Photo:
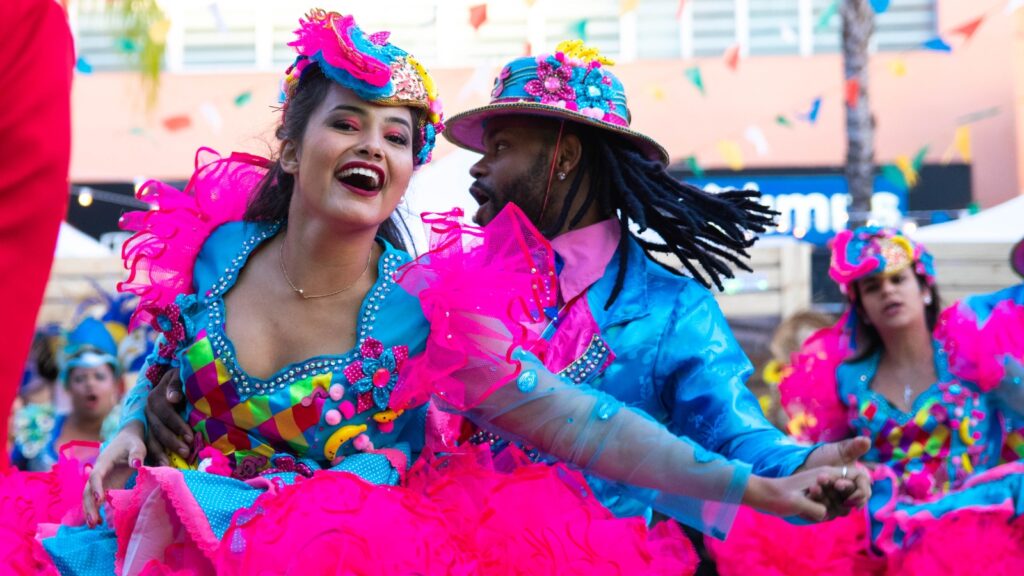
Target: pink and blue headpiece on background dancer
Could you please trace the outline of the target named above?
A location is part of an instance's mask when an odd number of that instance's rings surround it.
[[[444,130],[441,102],[438,98],[435,82],[427,71],[413,56],[389,42],[390,32],[379,32],[368,35],[359,28],[352,16],[315,8],[300,20],[300,26],[295,32],[297,39],[289,43],[299,55],[287,70],[282,85],[282,100],[287,115],[288,102],[299,84],[302,73],[312,64],[317,64],[328,78],[340,85],[351,90],[366,101],[385,106],[407,106],[423,110],[419,125],[423,144],[416,157],[416,166],[429,162],[438,134]]]
[[[924,278],[928,286],[935,284],[935,273],[932,256],[921,243],[916,243],[900,231],[893,228],[873,226],[863,226],[852,231],[846,230],[838,233],[833,242],[829,275],[851,300],[855,297],[850,288],[853,282],[877,274],[893,274],[911,265],[916,274]]]

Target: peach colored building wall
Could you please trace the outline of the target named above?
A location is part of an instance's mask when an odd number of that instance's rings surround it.
[[[752,57],[741,61],[737,71],[730,71],[720,59],[640,61],[615,66],[630,95],[635,127],[660,141],[678,161],[694,153],[705,168],[726,167],[717,145],[724,139],[739,143],[747,167],[840,166],[845,157],[842,63],[838,54],[806,57]],[[973,193],[983,206],[990,206],[1024,192],[1024,9],[1009,18],[996,9],[967,45],[950,40],[955,49],[951,54],[921,51],[875,54],[871,61],[871,100],[877,119],[876,158],[879,163],[892,162],[899,155],[913,156],[922,146],[929,145],[928,162],[941,162],[952,143],[959,118],[982,110],[998,109],[998,113],[971,125],[973,156]],[[73,182],[128,181],[138,178],[184,179],[189,175],[195,148],[202,145],[219,149],[266,153],[272,145],[279,76],[265,73],[164,74],[158,106],[147,112],[135,76],[121,73],[102,73],[75,78],[73,153],[71,176]],[[485,103],[490,83],[472,82],[477,70],[434,70],[448,113]],[[947,30],[978,15],[981,3],[939,0],[939,30]],[[778,126],[773,120],[781,113],[792,119],[818,97],[824,98],[817,124],[795,121],[792,127]],[[750,125],[762,129],[769,151],[760,157],[744,135]],[[702,95],[684,78],[683,70],[696,64],[701,69],[707,94]],[[183,114],[190,116],[192,126],[172,133],[161,125],[163,118]],[[889,67],[895,59],[906,63],[906,74],[898,78]],[[251,102],[239,108],[233,104],[236,95],[251,90]],[[440,156],[450,150],[446,142],[437,149]]]

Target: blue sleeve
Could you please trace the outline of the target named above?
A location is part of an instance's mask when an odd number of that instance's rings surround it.
[[[771,424],[765,417],[757,400],[744,383],[752,372],[752,366],[735,339],[711,293],[692,281],[679,292],[673,313],[661,336],[655,370],[655,381],[670,416],[669,428],[676,434],[693,438],[708,450],[752,465],[754,474],[769,477],[780,477],[792,474],[801,466],[815,447],[800,446]]]
[[[148,424],[144,411],[148,395],[154,385],[147,376],[150,367],[157,363],[165,363],[167,362],[158,356],[161,346],[166,345],[166,338],[161,334],[157,338],[153,349],[146,358],[138,374],[135,385],[128,391],[123,400],[120,420],[117,430],[118,434],[129,422],[138,421],[142,423],[145,433],[148,434]]]
[[[148,369],[155,364],[167,364],[171,370],[178,369],[177,353],[189,344],[195,332],[194,323],[200,310],[196,296],[190,295],[179,295],[175,303],[179,308],[185,327],[186,337],[184,341],[178,343],[178,348],[170,358],[160,356],[159,350],[167,344],[167,340],[163,334],[159,334],[153,350],[144,362],[135,385],[126,395],[122,404],[122,414],[118,428],[118,432],[132,421],[140,421],[148,435],[148,424],[144,411],[148,395],[156,383],[151,382],[147,376]],[[220,226],[214,230],[204,243],[193,266],[193,286],[194,294],[202,294],[213,286],[219,279],[219,275],[226,267],[228,261],[240,248],[245,240],[257,229],[258,225],[242,222],[230,222]]]

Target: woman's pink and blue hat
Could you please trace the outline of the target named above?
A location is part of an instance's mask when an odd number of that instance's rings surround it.
[[[435,82],[425,68],[410,54],[389,42],[390,32],[379,32],[367,35],[356,24],[352,16],[315,8],[300,20],[299,27],[295,32],[297,39],[289,43],[299,55],[287,70],[282,85],[282,99],[286,114],[288,102],[298,85],[303,71],[311,64],[317,64],[326,77],[355,93],[366,101],[385,106],[406,106],[424,110],[419,126],[423,144],[416,158],[416,166],[429,162],[438,134],[444,130],[441,102],[438,98]]]
[[[916,243],[897,229],[874,226],[863,226],[852,231],[846,230],[838,233],[834,239],[829,274],[843,292],[852,298],[852,291],[848,290],[852,283],[863,278],[878,274],[891,274],[911,266],[916,274],[924,278],[929,287],[935,283],[935,272],[932,257],[922,243]]]
[[[613,62],[600,55],[596,49],[587,48],[580,40],[561,42],[553,54],[519,58],[506,65],[495,80],[489,104],[453,116],[446,124],[445,137],[458,146],[483,153],[483,136],[487,121],[498,116],[521,115],[539,116],[567,120],[604,129],[617,134],[630,141],[648,157],[667,165],[670,159],[667,151],[653,139],[629,128],[631,119],[624,88],[620,80],[607,69]]]

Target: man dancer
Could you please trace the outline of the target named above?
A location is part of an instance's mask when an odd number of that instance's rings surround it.
[[[514,201],[551,242],[559,258],[560,309],[550,311],[548,368],[578,382],[587,383],[659,419],[675,433],[688,436],[711,451],[752,464],[754,473],[772,477],[788,476],[805,467],[852,464],[870,447],[866,437],[815,447],[798,446],[769,423],[744,383],[752,370],[707,286],[731,274],[729,263],[742,267],[753,233],[763,231],[770,214],[756,202],[756,193],[741,191],[713,195],[676,180],[665,170],[669,154],[652,139],[629,128],[630,117],[623,85],[606,67],[611,63],[579,41],[561,43],[553,55],[518,58],[504,67],[495,82],[490,104],[451,117],[444,135],[456,145],[484,155],[469,171],[475,180],[470,191],[480,205],[474,220],[483,226],[507,204]],[[618,501],[613,486],[594,486],[606,504],[619,515],[638,514],[637,502]],[[693,278],[653,258],[656,253],[677,259]],[[632,231],[651,230],[657,237]]]

